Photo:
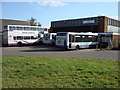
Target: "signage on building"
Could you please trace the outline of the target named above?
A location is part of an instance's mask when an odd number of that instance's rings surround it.
[[[83,24],[88,24],[95,23],[95,20],[85,20],[84,19]]]

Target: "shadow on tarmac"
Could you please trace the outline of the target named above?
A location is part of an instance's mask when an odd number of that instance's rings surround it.
[[[55,52],[64,51],[66,50],[54,50],[48,49],[45,49],[41,50],[21,50],[21,52]]]
[[[64,51],[62,52],[66,51],[66,50],[62,48],[58,48],[54,46],[31,46],[28,48],[32,48],[32,50],[28,49],[30,50],[19,50],[22,52],[55,52]],[[67,51],[69,51],[68,49]]]

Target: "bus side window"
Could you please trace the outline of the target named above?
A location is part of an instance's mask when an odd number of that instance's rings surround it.
[[[32,26],[30,29],[30,30],[34,30]]]
[[[14,26],[11,28],[14,30],[16,30],[16,27]]]
[[[23,30],[23,27],[19,27],[19,30]]]
[[[31,36],[31,39],[37,39],[37,37]]]
[[[19,30],[23,30],[23,27],[16,27],[18,31]]]
[[[24,38],[21,36],[17,36],[17,40],[22,40]]]
[[[9,30],[13,30],[13,27],[11,26],[9,26]]]
[[[9,30],[16,30],[16,27],[14,26],[9,26]]]
[[[17,37],[14,36],[13,39],[16,40],[17,40]]]
[[[30,28],[28,27],[24,27],[24,30],[30,30]]]
[[[34,39],[33,35],[32,37],[31,35],[31,39]]]
[[[34,31],[36,31],[36,28],[33,28]]]
[[[17,28],[18,31],[19,29],[19,27],[15,27]]]
[[[24,39],[27,40],[28,39],[29,41],[30,37],[31,36],[24,36]]]

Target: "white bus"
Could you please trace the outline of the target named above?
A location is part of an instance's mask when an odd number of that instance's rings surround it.
[[[44,44],[48,44],[55,45],[56,35],[58,33],[45,33],[43,37],[43,42]]]
[[[43,36],[44,32],[45,29],[46,31],[46,28],[42,28],[38,26],[31,26],[17,25],[8,25],[6,28],[6,30],[3,30],[3,45],[12,46],[16,45],[20,46],[24,44],[34,44],[39,42]]]
[[[56,38],[56,46],[63,47],[67,49],[75,49],[86,48],[95,47],[99,42],[97,40],[98,33],[82,33],[68,32],[58,32]]]
[[[95,48],[97,44],[98,45],[100,43],[105,44],[103,45],[108,44],[108,42],[111,42],[111,39],[112,33],[99,33],[85,32],[78,33],[72,32],[58,32],[56,36],[56,46],[63,47],[66,49],[73,49],[88,48]]]

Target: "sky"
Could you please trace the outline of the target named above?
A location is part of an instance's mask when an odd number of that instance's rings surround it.
[[[32,17],[36,19],[37,21],[41,23],[43,27],[45,27],[49,28],[51,24],[51,21],[61,20],[72,19],[84,18],[91,17],[100,16],[98,15],[106,16],[114,18],[117,18],[118,16],[118,2],[68,2],[52,1],[48,1],[36,2],[30,1],[32,2],[2,2],[2,19],[6,19],[21,20],[26,21],[30,19]]]

